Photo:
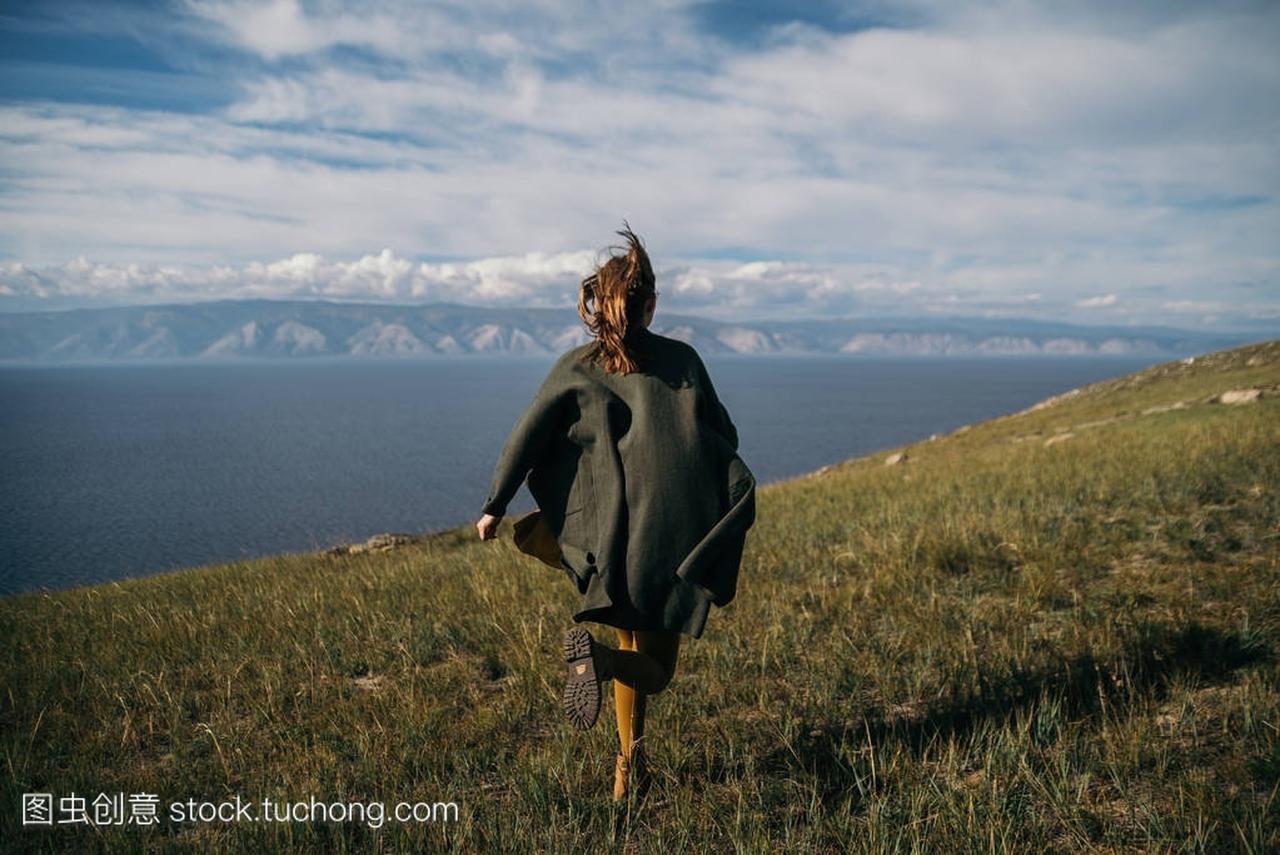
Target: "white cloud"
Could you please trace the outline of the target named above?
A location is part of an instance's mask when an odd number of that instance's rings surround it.
[[[344,13],[316,16],[306,14],[297,0],[271,0],[265,3],[254,0],[236,0],[228,3],[203,0],[187,0],[186,5],[189,11],[223,27],[233,41],[267,59],[310,53],[337,45],[359,45],[390,53],[398,53],[406,47],[405,35],[393,17],[385,14],[359,15]]]
[[[861,137],[908,140],[945,139],[948,148],[997,142],[1057,149],[1074,142],[1127,144],[1160,140],[1173,134],[1182,139],[1254,139],[1268,127],[1275,113],[1270,96],[1280,82],[1280,64],[1268,58],[1274,48],[1275,16],[1268,16],[1271,26],[1247,27],[1238,18],[1206,16],[1154,28],[1140,36],[1061,26],[1046,14],[1038,20],[999,27],[962,26],[950,31],[875,29],[844,36],[808,38],[796,45],[734,59],[712,85],[715,92],[759,106],[771,115],[785,115],[793,128],[849,130]]]
[[[80,257],[61,265],[38,267],[15,262],[0,265],[0,290],[24,309],[61,306],[74,299],[131,303],[226,298],[316,298],[367,301],[410,302],[442,301],[495,306],[572,306],[576,298],[578,281],[604,256],[595,250],[501,256],[462,262],[414,262],[387,249],[347,261],[312,253],[299,253],[272,261],[210,266],[96,262]],[[1189,314],[1213,309],[1213,317],[1225,320],[1280,318],[1280,304],[1263,300],[1230,304],[1159,300],[1159,291],[1144,303],[1121,307],[1113,294],[1078,298],[1065,291],[1010,293],[1002,288],[949,282],[944,276],[929,282],[907,278],[906,272],[879,265],[846,264],[825,266],[776,261],[740,263],[704,260],[657,265],[663,311],[732,319],[937,313],[1000,317],[1042,314],[1055,319],[1085,321],[1104,304],[1124,322],[1187,321]]]
[[[606,256],[598,250],[499,256],[463,262],[415,262],[386,249],[349,260],[334,259],[315,253],[299,253],[272,261],[255,261],[240,265],[193,265],[95,262],[81,256],[60,265],[37,267],[18,262],[0,263],[0,294],[26,308],[57,307],[74,300],[116,303],[153,303],[232,298],[313,299],[401,303],[447,302],[493,306],[574,307],[580,280]],[[997,289],[906,279],[901,271],[860,264],[816,265],[777,260],[742,263],[719,260],[702,260],[656,266],[661,312],[698,315],[729,320],[939,314],[997,317],[1025,317],[1038,311],[1053,319],[1087,321],[1099,305],[1113,308],[1120,322],[1215,323],[1233,315],[1259,322],[1280,317],[1280,306],[1273,302],[1243,302],[1237,305],[1199,301],[1151,301],[1140,311],[1118,305],[1114,294],[1076,300],[1067,294],[1010,293]]]
[[[316,298],[381,301],[446,301],[493,305],[567,305],[581,277],[591,270],[597,253],[584,251],[555,254],[533,253],[517,257],[497,257],[462,263],[416,263],[387,249],[349,261],[329,260],[317,253],[299,253],[271,262],[253,262],[240,266],[199,266],[96,263],[80,257],[61,265],[36,268],[19,262],[0,263],[0,286],[16,296],[51,298],[115,296],[126,302],[144,296],[149,303],[158,300],[180,301],[221,298]]]
[[[0,107],[0,154],[11,176],[0,200],[0,252],[25,267],[4,275],[5,301],[38,289],[123,300],[161,293],[337,295],[367,298],[553,302],[586,266],[625,216],[641,233],[668,276],[665,302],[702,311],[741,314],[949,309],[1065,316],[1141,319],[1178,315],[1174,306],[1213,297],[1225,322],[1268,310],[1226,284],[1280,280],[1280,158],[1272,141],[1280,67],[1274,55],[1280,12],[1265,5],[1221,14],[1014,3],[907,7],[916,25],[843,34],[790,26],[751,50],[706,37],[683,12],[625,4],[602,15],[581,3],[232,4],[192,0],[187,7],[225,43],[261,61],[244,63],[239,96],[220,113],[189,115],[75,104],[12,104]],[[78,256],[93,258],[94,275],[65,268]],[[750,261],[716,261],[727,250]],[[419,256],[463,259],[421,264]],[[364,51],[358,62],[335,48]]]

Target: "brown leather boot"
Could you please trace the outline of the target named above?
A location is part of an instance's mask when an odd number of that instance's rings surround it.
[[[622,753],[617,754],[615,765],[615,777],[613,795],[615,801],[624,801],[633,789],[637,796],[642,796],[648,791],[651,780],[644,751],[640,740],[633,743],[630,759]]]
[[[625,800],[628,792],[629,777],[630,771],[630,763],[627,757],[621,752],[617,754],[615,764],[615,776],[613,792],[613,797],[614,801],[620,801]]]
[[[597,719],[601,704],[601,690],[599,681],[607,675],[600,673],[604,661],[600,654],[609,649],[597,645],[588,631],[581,627],[572,627],[566,631],[563,641],[563,649],[567,667],[567,672],[562,693],[562,707],[575,727],[584,730],[590,728]]]
[[[630,761],[631,782],[634,787],[637,796],[642,796],[646,794],[651,784],[651,777],[647,761],[647,753],[644,747],[643,739],[634,741]]]

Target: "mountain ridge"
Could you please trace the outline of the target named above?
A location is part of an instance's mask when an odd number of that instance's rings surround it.
[[[268,299],[211,301],[0,314],[0,362],[143,361],[165,359],[309,358],[319,356],[359,358],[419,358],[486,354],[553,355],[590,340],[574,308],[481,307],[455,303],[398,304]],[[844,354],[848,355],[991,356],[1133,354],[1176,357],[1250,342],[1249,333],[1202,332],[1157,326],[1088,326],[1033,319],[952,317],[819,318],[770,321],[725,321],[690,315],[659,312],[652,325],[653,331],[687,342],[704,352],[764,355]]]

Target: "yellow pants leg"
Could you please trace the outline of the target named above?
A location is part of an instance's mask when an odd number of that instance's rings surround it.
[[[638,691],[616,678],[612,680],[615,700],[615,711],[622,755],[630,758],[633,742],[633,725]],[[635,651],[635,633],[629,630],[617,629],[618,641],[618,649],[624,651]]]
[[[680,638],[678,633],[659,631],[636,631],[617,629],[619,647],[611,656],[610,668],[615,696],[615,710],[622,754],[630,759],[634,745],[644,737],[645,715],[648,695],[662,692],[674,674],[678,653]]]

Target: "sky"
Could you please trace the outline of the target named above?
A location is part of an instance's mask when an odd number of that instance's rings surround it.
[[[625,220],[645,241],[658,275],[659,309],[728,320],[910,316],[1026,317],[1096,324],[1275,332],[1280,323],[1280,2],[1081,1],[1075,2],[644,2],[241,2],[0,1],[0,312],[257,297],[516,306],[575,306],[579,279],[605,258]]]

